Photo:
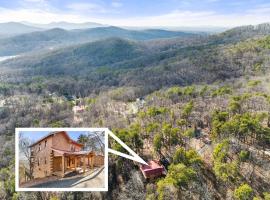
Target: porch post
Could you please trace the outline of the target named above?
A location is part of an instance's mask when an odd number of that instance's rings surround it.
[[[65,173],[65,158],[63,154],[62,159],[62,177],[64,177]]]
[[[84,154],[83,165],[83,171],[85,174],[86,166],[86,156]]]
[[[94,165],[94,155],[92,155],[91,160],[91,169],[93,169]]]
[[[77,163],[77,157],[75,156],[74,160],[75,158],[75,169],[76,171]]]

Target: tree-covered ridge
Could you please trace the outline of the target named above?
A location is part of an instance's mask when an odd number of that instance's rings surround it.
[[[109,126],[127,144],[139,154],[152,157],[165,154],[171,161],[167,176],[153,183],[146,184],[146,196],[150,199],[157,199],[176,198],[178,195],[188,197],[187,191],[192,191],[191,194],[203,195],[199,186],[206,183],[203,179],[209,176],[214,176],[221,187],[229,187],[233,192],[232,196],[236,199],[246,195],[251,197],[264,198],[264,192],[267,196],[267,182],[260,182],[264,187],[258,187],[251,183],[257,181],[257,174],[250,177],[243,175],[242,167],[246,165],[261,166],[257,161],[261,157],[254,157],[256,152],[249,150],[246,145],[254,148],[258,151],[269,148],[269,129],[268,124],[269,114],[265,111],[269,108],[268,93],[269,85],[264,85],[266,77],[259,77],[255,79],[240,79],[233,82],[229,81],[223,84],[195,85],[185,87],[177,86],[161,89],[150,94],[145,97],[146,104],[138,113],[125,115],[119,111],[118,114],[109,109],[109,104],[121,102],[125,104],[134,103],[125,96],[121,99],[116,98],[121,94],[121,90],[115,95],[111,91],[81,99],[88,108],[83,117],[83,124],[76,124],[72,119],[72,103],[56,96],[51,97],[45,94],[32,97],[28,95],[10,99],[5,109],[1,111],[1,124],[5,125],[0,129],[12,135],[11,129],[14,125],[35,127],[44,126],[85,126],[91,124],[91,126]],[[199,154],[198,150],[194,150],[192,144],[197,141],[201,131],[202,122],[204,118],[210,121],[204,123],[203,127],[211,127],[208,136],[212,141],[213,149],[210,159],[205,160],[204,154]],[[119,158],[113,157],[117,162],[117,170],[125,176],[125,182],[129,181],[130,173],[124,173],[125,169],[134,170],[128,161],[124,161]],[[210,199],[222,194],[217,191],[209,190]],[[212,174],[205,175],[210,160]],[[118,150],[123,151],[117,144],[111,143],[112,147]],[[15,193],[11,191],[10,195],[21,197],[25,194]],[[111,109],[120,109],[121,104],[117,105]],[[244,184],[248,184],[251,190],[246,187],[240,187]],[[133,94],[127,90],[122,90],[123,93]],[[8,160],[3,166],[12,165]],[[61,194],[56,194],[60,198],[66,198]],[[13,154],[6,151],[5,156]],[[235,151],[235,147],[240,148]],[[5,188],[7,193],[9,189]]]
[[[1,154],[0,198],[19,199],[137,199],[269,199],[270,185],[269,169],[270,159],[269,155],[270,143],[270,110],[269,59],[269,38],[262,34],[255,38],[235,39],[238,35],[233,29],[233,40],[216,40],[223,35],[214,36],[215,40],[190,41],[183,43],[174,39],[167,43],[163,41],[155,45],[153,41],[139,42],[114,38],[57,50],[52,53],[39,53],[32,57],[23,57],[2,64],[0,91],[0,143],[3,147]],[[167,167],[167,176],[148,182],[144,180],[135,163],[116,156],[109,157],[109,193],[20,193],[14,191],[14,161],[13,136],[15,127],[109,127],[122,140],[146,160],[165,158],[170,162]],[[75,121],[72,107],[78,104],[85,105],[85,111],[80,114],[81,121]],[[112,141],[108,144],[116,150],[123,151],[122,147]],[[256,30],[250,35],[254,37]],[[52,75],[57,70],[57,76]],[[127,51],[120,51],[123,47]]]
[[[177,198],[181,190],[182,184],[181,180],[189,181],[189,184],[196,180],[191,168],[187,173],[185,167],[191,165],[195,162],[201,163],[201,158],[194,158],[189,155],[196,155],[192,150],[178,149],[175,145],[180,146],[186,143],[186,139],[191,138],[193,141],[197,136],[196,132],[200,131],[201,122],[197,122],[204,117],[199,114],[206,112],[210,120],[210,129],[209,136],[213,141],[214,148],[212,154],[212,170],[218,180],[229,187],[233,184],[240,187],[241,183],[248,181],[248,177],[243,176],[242,166],[254,162],[254,150],[250,151],[247,146],[254,147],[261,152],[270,147],[269,117],[268,113],[261,110],[267,111],[269,108],[268,95],[262,93],[270,88],[263,88],[258,80],[246,80],[242,86],[236,87],[237,83],[229,84],[217,87],[213,86],[173,87],[166,90],[162,90],[149,95],[148,99],[151,106],[144,111],[138,113],[140,128],[138,131],[144,140],[152,140],[154,149],[157,154],[169,153],[172,157],[173,163],[169,169],[168,174],[165,179],[157,183],[157,193],[153,192],[151,188],[148,192],[148,198],[152,199],[157,198],[163,199],[170,198]],[[203,104],[202,100],[212,104],[203,109]],[[257,192],[249,194],[250,198],[258,196]],[[227,93],[216,93],[217,90],[222,91],[231,91]],[[235,194],[235,199],[240,198],[241,194]],[[222,111],[214,109],[216,107],[224,109]],[[197,125],[193,128],[189,128],[193,123]],[[180,177],[170,174],[177,173]],[[256,187],[256,191],[263,189]],[[178,168],[182,171],[175,172]],[[174,165],[181,162],[179,166]],[[179,186],[177,180],[181,181]],[[260,101],[260,105],[255,104]],[[228,89],[223,90],[224,86]],[[167,123],[159,123],[165,121]],[[201,166],[200,164],[195,166]]]
[[[64,46],[73,45],[115,37],[126,39],[137,40],[149,40],[165,38],[172,38],[176,37],[183,38],[190,38],[198,36],[192,33],[177,31],[168,31],[156,29],[142,30],[140,31],[130,30],[112,26],[108,27],[101,27],[85,29],[70,30],[66,30],[59,28],[55,28],[43,31],[42,30],[34,32],[18,35],[11,37],[0,39],[0,56],[7,56],[11,55],[24,54],[28,52],[33,52],[43,50],[47,50],[56,49]]]
[[[1,63],[1,80],[17,85],[20,84],[23,88],[27,88],[30,81],[30,85],[36,85],[36,78],[31,78],[42,76],[40,88],[51,88],[50,92],[62,92],[61,86],[63,81],[73,93],[85,94],[83,87],[87,86],[89,90],[99,92],[100,90],[126,86],[141,88],[141,96],[160,88],[177,84],[182,85],[188,85],[194,83],[200,83],[204,82],[211,83],[215,81],[252,74],[256,75],[264,73],[269,70],[268,64],[269,50],[267,46],[269,42],[269,37],[261,37],[263,38],[251,39],[234,43],[227,43],[223,44],[210,42],[214,39],[198,41],[200,39],[192,40],[185,44],[180,40],[176,40],[161,43],[156,45],[150,42],[138,42],[115,38],[108,39],[59,49],[51,52],[32,54]],[[67,85],[76,85],[76,87],[70,87]]]

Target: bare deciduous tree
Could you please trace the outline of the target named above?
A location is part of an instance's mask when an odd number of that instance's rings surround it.
[[[33,177],[33,168],[31,162],[31,151],[29,147],[32,143],[32,141],[28,138],[24,136],[20,132],[19,139],[19,147],[20,153],[22,153],[26,159],[28,164],[29,174],[29,178],[32,179]]]

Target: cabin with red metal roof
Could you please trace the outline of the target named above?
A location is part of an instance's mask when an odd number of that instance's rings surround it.
[[[158,161],[154,160],[152,160],[147,163],[149,165],[142,165],[141,164],[140,169],[143,175],[146,179],[151,179],[163,176],[164,175],[166,175],[166,170],[162,164]]]

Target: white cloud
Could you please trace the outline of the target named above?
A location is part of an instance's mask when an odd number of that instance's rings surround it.
[[[93,3],[73,3],[66,6],[66,7],[73,11],[79,12],[83,11],[84,13],[84,11],[91,12],[102,13],[106,12],[106,9],[101,5]]]
[[[20,10],[25,9],[34,10],[39,9],[43,11],[45,11],[45,10],[49,12],[53,12],[52,11],[56,12],[58,11],[55,7],[51,6],[48,0],[22,0],[20,1],[19,2],[19,6],[17,8],[13,8],[13,10]]]
[[[112,7],[117,8],[119,8],[123,6],[124,5],[120,2],[112,2]]]
[[[23,9],[25,8],[19,9],[12,9],[1,8],[0,6],[0,22],[4,22],[13,21],[18,22],[22,21],[26,21],[36,23],[47,23],[55,21],[63,21],[61,20],[72,22],[77,22],[86,21],[89,19],[78,15],[73,14],[56,12],[38,9]]]
[[[270,22],[270,6],[255,7],[254,9],[245,11],[234,14],[220,14],[210,10],[208,11],[197,11],[197,12],[186,10],[175,10],[162,15],[156,15],[141,17],[142,16],[134,17],[124,17],[112,18],[111,16],[107,17],[97,17],[96,12],[111,14],[113,10],[107,10],[98,4],[80,4],[69,4],[70,10],[65,12],[52,8],[44,9],[37,7],[33,9],[28,8],[12,9],[0,8],[0,22],[13,21],[27,21],[35,23],[48,23],[54,21],[84,22],[89,21],[93,21],[98,23],[109,24],[117,26],[219,26],[228,27],[252,24],[257,24],[265,22]]]
[[[30,2],[41,3],[47,1],[45,0],[24,0],[24,2]]]
[[[110,20],[106,23],[123,26],[213,26],[230,27],[243,25],[264,23],[265,22],[270,22],[270,12],[260,13],[253,13],[249,12],[234,14],[220,14],[212,11],[194,12],[192,11],[178,10],[163,15],[143,17],[131,18],[120,19]]]
[[[255,14],[259,15],[264,13],[265,14],[270,13],[270,3],[268,3],[266,4],[258,5],[258,6],[252,9],[247,10],[247,13],[254,14]]]
[[[219,0],[208,0],[205,2],[211,3],[221,1]]]

